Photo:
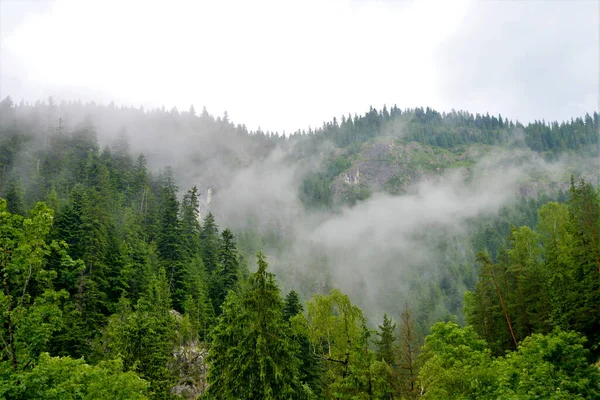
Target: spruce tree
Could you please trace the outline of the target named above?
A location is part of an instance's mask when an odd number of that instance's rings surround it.
[[[283,304],[273,274],[267,271],[267,264],[263,255],[258,253],[258,271],[251,275],[247,287],[242,293],[230,292],[223,306],[223,312],[212,334],[212,346],[209,353],[210,370],[208,376],[209,386],[205,394],[207,399],[292,399],[303,398],[304,390],[299,380],[298,364],[298,346],[291,338],[291,329],[283,318]]]
[[[219,262],[216,269],[213,272],[211,282],[211,289],[210,293],[214,309],[217,315],[219,315],[221,306],[229,290],[234,290],[237,286],[240,276],[240,270],[237,251],[234,237],[230,230],[227,229],[222,232],[221,236],[219,254]]]
[[[394,332],[396,324],[384,313],[383,324],[379,326],[379,332],[376,334],[381,338],[376,341],[377,347],[377,359],[384,361],[391,366],[395,366],[396,362],[395,357],[395,350],[394,352],[396,338]]]
[[[213,214],[209,212],[205,218],[204,217],[201,233],[201,255],[205,266],[210,274],[217,268],[219,261],[219,230],[214,218]]]
[[[197,187],[195,186],[183,196],[181,207],[181,224],[183,247],[187,258],[190,259],[194,257],[199,253],[200,237],[201,228],[198,220],[199,216],[199,193]]]
[[[8,181],[6,193],[7,209],[9,213],[25,216],[25,208],[24,193],[22,185],[21,179],[13,176]]]
[[[299,313],[303,311],[303,307],[299,300],[298,294],[293,290],[286,295],[284,305],[284,318],[287,322],[293,317]]]
[[[172,294],[173,304],[176,310],[182,311],[184,307],[184,302],[186,298],[185,289],[187,274],[183,257],[181,226],[179,218],[179,203],[176,196],[176,188],[167,182],[161,189],[161,195],[157,241],[157,246],[162,266],[164,267],[166,272]]]
[[[176,331],[175,319],[171,314],[171,300],[168,280],[164,268],[160,268],[158,275],[154,277],[148,289],[141,297],[133,311],[125,298],[121,299],[119,311],[110,317],[109,322],[103,333],[100,348],[101,352],[112,357],[122,357],[125,369],[135,371],[143,378],[149,380],[153,398],[167,399],[174,398],[169,391],[176,382],[176,376],[169,370],[168,365],[172,358],[172,351],[176,344]]]

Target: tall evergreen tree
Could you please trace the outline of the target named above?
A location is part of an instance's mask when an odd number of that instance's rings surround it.
[[[183,197],[181,208],[181,223],[183,247],[186,255],[188,259],[194,258],[200,252],[200,234],[201,230],[199,220],[199,193],[197,187],[193,186]]]
[[[219,261],[219,250],[220,246],[219,241],[219,232],[218,227],[215,221],[214,216],[210,211],[203,221],[201,232],[201,253],[204,264],[210,274],[218,267]]]
[[[379,360],[383,360],[393,367],[396,363],[395,356],[395,344],[396,338],[394,332],[396,325],[385,313],[384,315],[382,325],[379,326],[379,332],[377,333],[380,338],[376,341],[377,347],[377,357]]]
[[[240,276],[240,269],[237,250],[234,237],[230,230],[226,228],[221,235],[219,254],[219,262],[217,265],[217,269],[213,270],[211,282],[211,297],[213,302],[213,306],[216,313],[220,315],[220,308],[229,290],[234,290],[237,286]]]
[[[209,386],[205,394],[205,398],[216,399],[297,399],[304,398],[305,390],[300,383],[298,368],[299,363],[297,345],[291,338],[290,326],[283,320],[283,304],[273,274],[267,271],[267,264],[263,255],[258,253],[258,270],[250,276],[247,289],[240,293],[230,292],[223,306],[223,312],[212,334],[212,345],[209,355]]]
[[[168,278],[165,271],[162,267],[157,275],[153,280],[147,291],[139,300],[133,312],[127,299],[122,298],[119,311],[111,317],[103,335],[100,351],[114,357],[118,356],[122,357],[125,369],[135,371],[143,378],[149,380],[153,398],[164,399],[176,398],[171,393],[171,389],[176,381],[176,377],[168,367],[172,351],[176,347],[175,321],[170,312],[171,308],[171,301]]]
[[[185,280],[187,277],[186,265],[183,258],[182,240],[181,227],[179,217],[179,203],[176,196],[176,189],[173,184],[166,181],[161,189],[159,223],[157,229],[157,248],[161,262],[166,271],[172,296],[174,306],[176,310],[182,311],[184,307],[185,295]]]
[[[304,310],[302,304],[300,303],[298,295],[296,291],[292,290],[286,295],[284,303],[284,318],[287,322],[293,317]]]
[[[8,181],[5,198],[7,202],[7,209],[9,213],[25,216],[25,208],[24,191],[22,186],[21,179],[13,176]]]

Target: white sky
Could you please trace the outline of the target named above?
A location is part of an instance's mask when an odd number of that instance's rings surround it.
[[[45,98],[94,100],[122,104],[187,108],[193,103],[198,112],[205,105],[211,114],[222,115],[225,109],[234,122],[281,132],[317,126],[333,117],[397,103],[399,107],[430,106],[440,110],[466,109],[472,112],[488,112],[526,121],[534,119],[561,120],[598,110],[599,7],[597,0],[549,1],[375,1],[313,0],[289,1],[184,1],[0,0],[0,98],[11,95],[15,101]]]

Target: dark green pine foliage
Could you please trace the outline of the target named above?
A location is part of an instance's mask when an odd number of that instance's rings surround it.
[[[113,167],[111,170],[111,175],[112,181],[117,192],[124,200],[132,198],[135,193],[135,186],[131,185],[134,171],[134,167],[130,152],[130,148],[129,139],[125,129],[121,129],[116,139],[111,145],[112,161]]]
[[[394,398],[394,394],[398,392],[401,385],[399,384],[398,359],[399,348],[396,344],[397,340],[395,334],[396,324],[384,313],[382,325],[379,325],[379,331],[375,332],[380,338],[375,340],[376,350],[374,356],[375,360],[383,363],[381,370],[382,374],[379,378],[382,382],[382,390],[385,394],[385,398]]]
[[[539,208],[539,220],[537,231],[525,226],[518,228],[513,227],[506,244],[499,250],[496,263],[487,254],[481,253],[477,257],[481,267],[478,281],[474,291],[465,293],[465,313],[468,321],[482,338],[487,339],[493,354],[500,355],[510,349],[514,349],[527,337],[535,333],[549,334],[555,328],[578,331],[587,337],[592,356],[596,357],[600,352],[596,344],[600,339],[600,250],[597,237],[600,232],[600,204],[598,192],[590,183],[582,180],[577,183],[573,180],[567,205],[551,201]]]
[[[304,310],[304,309],[299,299],[298,295],[296,291],[292,290],[286,295],[284,303],[284,318],[287,322],[293,317]]]
[[[213,215],[210,211],[204,219],[201,232],[201,255],[205,266],[209,274],[212,274],[215,269],[217,269],[219,262],[219,251],[220,247],[219,230]]]
[[[79,357],[90,354],[90,342],[104,325],[111,308],[108,302],[109,283],[108,279],[108,266],[106,262],[108,239],[106,210],[100,205],[94,202],[97,198],[91,189],[87,189],[80,184],[74,187],[71,194],[71,204],[64,209],[57,219],[56,229],[52,232],[55,239],[65,241],[69,247],[69,253],[73,258],[82,260],[83,268],[74,264],[73,269],[57,271],[59,278],[69,292],[71,301],[65,306],[65,323],[62,330],[56,335],[57,341],[62,342],[63,350],[61,354]]]
[[[183,304],[185,300],[185,282],[186,274],[183,256],[181,228],[179,218],[179,205],[175,186],[168,177],[162,185],[159,209],[159,219],[157,229],[157,247],[159,256],[162,264],[165,269],[169,283],[174,307],[179,311],[183,311]]]
[[[209,353],[209,386],[204,396],[208,399],[263,399],[267,400],[282,399],[303,399],[304,391],[299,379],[298,345],[291,338],[291,330],[283,317],[283,304],[273,274],[267,271],[267,264],[263,255],[258,253],[258,271],[251,274],[247,287],[240,294],[230,291],[223,306],[223,312],[212,334],[212,346]]]
[[[240,276],[238,256],[235,238],[230,229],[225,229],[221,235],[221,247],[219,257],[220,264],[222,269],[223,282],[225,291],[232,289],[236,286]]]
[[[186,258],[193,259],[200,251],[200,237],[201,229],[199,221],[199,192],[196,185],[183,196],[181,207],[181,224],[183,248]]]
[[[131,195],[131,203],[135,210],[139,211],[142,218],[146,216],[148,205],[149,185],[147,170],[147,162],[144,155],[140,154],[132,168],[131,189],[130,187]]]
[[[65,166],[67,174],[63,174],[66,178],[63,182],[68,191],[75,183],[86,182],[88,177],[87,175],[89,162],[88,155],[97,155],[99,149],[96,131],[89,121],[86,121],[73,131],[67,146],[67,154],[65,158]]]
[[[294,331],[293,338],[298,344],[300,352],[299,354],[300,362],[299,370],[300,374],[300,380],[309,387],[314,395],[318,398],[322,393],[322,376],[323,372],[322,363],[314,358],[311,349],[309,340],[307,336],[304,332]],[[284,320],[290,322],[291,319],[304,311],[304,308],[296,291],[292,290],[286,295],[284,302]]]
[[[183,196],[181,207],[182,248],[187,268],[187,276],[185,282],[186,299],[184,304],[185,312],[189,316],[193,331],[203,340],[208,339],[208,332],[214,322],[214,307],[209,295],[212,279],[207,272],[202,259],[200,242],[201,229],[199,221],[199,192],[196,185]]]
[[[394,332],[397,325],[384,313],[383,324],[379,326],[379,332],[376,332],[380,339],[376,340],[377,350],[376,355],[378,360],[386,362],[390,366],[396,366],[395,347],[396,338]]]
[[[24,197],[24,192],[22,184],[20,179],[14,176],[9,179],[7,186],[5,198],[7,202],[7,209],[9,213],[25,216],[25,211],[26,207]]]
[[[114,200],[114,191],[110,183],[110,173],[106,161],[92,153],[89,153],[86,171],[87,190],[82,215],[82,222],[84,254],[82,258],[88,267],[87,273],[90,279],[103,295],[97,304],[98,310],[106,317],[113,311],[121,294],[126,288],[119,278],[123,264],[116,236],[115,228],[112,219],[116,212],[117,205]]]
[[[240,269],[235,239],[232,233],[229,229],[225,229],[221,234],[219,257],[219,262],[217,268],[213,271],[211,291],[211,297],[216,314],[220,315],[220,310],[229,290],[235,290],[240,278]]]
[[[573,282],[568,301],[569,305],[568,312],[571,327],[587,336],[591,343],[600,343],[600,195],[599,190],[594,188],[590,183],[582,179],[578,183],[572,178],[568,207],[571,221],[571,231],[574,240],[573,257],[573,264],[571,271]],[[600,348],[596,348],[595,355],[600,354]]]
[[[149,380],[152,393],[152,398],[159,399],[177,398],[170,393],[170,389],[176,382],[176,375],[169,370],[168,364],[171,359],[171,351],[176,345],[176,326],[174,317],[170,314],[171,302],[169,284],[164,268],[161,268],[149,286],[148,290],[142,295],[133,311],[130,306],[128,300],[122,297],[118,312],[111,316],[101,341],[100,352],[111,357],[120,357],[123,361],[126,370],[133,370],[143,378]]]

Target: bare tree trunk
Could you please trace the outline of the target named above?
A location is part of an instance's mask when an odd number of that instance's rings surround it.
[[[499,297],[503,311],[509,327],[512,338],[514,342],[516,348],[518,347],[518,343],[515,336],[510,318],[509,317],[502,295],[496,280],[494,272],[491,264],[488,264],[489,269]]]

